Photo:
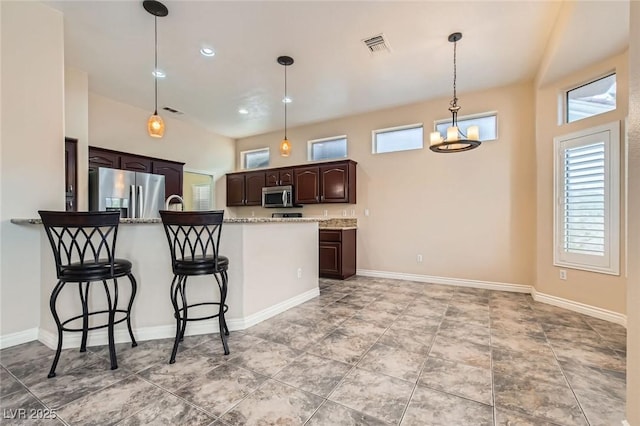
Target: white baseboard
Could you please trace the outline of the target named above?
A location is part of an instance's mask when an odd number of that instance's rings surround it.
[[[618,324],[626,327],[627,320],[626,315],[574,301],[542,293],[536,291],[534,287],[528,285],[483,281],[453,278],[422,275],[392,272],[358,269],[357,275],[372,277],[395,279],[446,285],[470,287],[484,289],[513,292],[526,293],[531,294],[536,301],[548,304]]]
[[[2,349],[36,340],[37,340],[38,336],[38,327],[22,331],[1,336],[0,337],[0,349]]]
[[[309,300],[319,295],[319,288],[315,288],[243,318],[227,318],[227,325],[230,331],[242,330],[252,326]],[[175,338],[176,324],[158,326],[133,329],[137,341],[142,341],[166,338]],[[218,331],[218,319],[213,319],[189,323],[185,334],[189,336],[206,334]],[[27,341],[38,340],[50,348],[55,349],[57,345],[57,334],[43,329],[36,329],[35,336]],[[87,346],[98,346],[108,344],[108,335],[106,328],[88,333]],[[80,347],[81,339],[81,333],[65,333],[63,341],[63,349]],[[124,323],[116,327],[114,334],[115,343],[126,343],[131,341],[128,332]],[[15,344],[25,343],[25,340]]]
[[[593,306],[547,294],[538,292],[533,288],[532,293],[533,300],[566,309],[600,319],[621,325],[626,327],[627,321],[626,315],[601,308]]]
[[[532,286],[527,285],[506,283],[474,280],[433,276],[413,274],[381,271],[358,269],[357,275],[372,277],[415,281],[436,284],[478,288],[483,289],[503,291],[523,293],[531,293]]]

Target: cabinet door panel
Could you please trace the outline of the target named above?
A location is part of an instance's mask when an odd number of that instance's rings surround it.
[[[104,151],[97,149],[93,148],[89,148],[89,170],[95,170],[99,167],[120,168],[120,155],[115,153]]]
[[[152,173],[152,164],[151,160],[146,158],[132,155],[126,155],[122,154],[120,161],[120,168],[124,170],[128,170],[147,173]]]
[[[77,139],[65,138],[65,211],[77,211]]]
[[[178,163],[154,160],[152,163],[152,173],[166,176],[165,177],[165,197],[176,194],[182,197],[183,193],[183,165]],[[178,200],[174,201],[178,203]]]
[[[266,171],[265,182],[265,186],[270,187],[275,186],[279,186],[279,180],[280,180],[278,171],[268,171],[267,173]]]
[[[341,243],[337,242],[322,242],[319,246],[319,274],[322,276],[339,276],[341,272]]]
[[[227,179],[226,183],[227,189],[227,206],[240,206],[244,205],[245,193],[245,174],[237,174],[235,175],[227,175]]]
[[[295,204],[314,204],[319,203],[319,167],[305,167],[303,168],[297,168],[294,170],[295,190]]]
[[[320,171],[321,175],[321,202],[325,202],[329,203],[333,202],[340,203],[348,202],[347,183],[348,185],[348,167],[345,165],[337,165],[335,166],[321,167]]]
[[[251,173],[247,173],[245,179],[245,205],[262,205],[262,189],[265,185],[265,172],[253,172]]]
[[[293,169],[288,169],[284,170],[280,170],[279,175],[280,185],[292,185],[294,184],[294,180]]]

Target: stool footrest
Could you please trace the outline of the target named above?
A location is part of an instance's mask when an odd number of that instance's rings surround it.
[[[70,322],[83,318],[83,315],[78,315],[68,319],[61,323],[61,328],[63,331],[74,332],[80,332],[84,331],[83,328],[69,328],[64,326]],[[128,320],[129,314],[126,310],[118,309],[114,312],[117,313],[126,314],[122,319],[114,320],[113,324],[115,325]],[[109,326],[108,322],[101,325],[89,327],[88,326],[87,331],[105,328]],[[109,313],[109,310],[102,310],[88,313],[87,316]]]
[[[184,316],[185,315],[180,315],[176,312],[173,317],[185,321],[197,321],[211,319],[219,317],[220,315],[219,313],[210,316],[193,318],[189,318]],[[188,305],[178,310],[181,312],[197,306],[212,305],[219,306],[221,302],[204,302]],[[224,304],[223,307],[223,314],[228,311],[228,305]]]

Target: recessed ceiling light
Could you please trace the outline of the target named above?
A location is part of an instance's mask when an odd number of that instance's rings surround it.
[[[238,111],[239,114],[241,114],[245,115],[249,113],[249,111],[248,110],[244,108],[240,108]]]
[[[213,49],[206,47],[204,47],[200,49],[200,53],[204,56],[208,57],[212,57],[215,56],[215,52]]]
[[[282,99],[282,102],[285,103],[291,103],[292,101],[292,99],[288,97],[286,97]]]
[[[165,78],[166,76],[166,75],[162,70],[158,69],[153,72],[152,71],[152,75],[154,75],[154,77],[161,78]]]

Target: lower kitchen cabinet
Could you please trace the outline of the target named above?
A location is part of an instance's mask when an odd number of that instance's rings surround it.
[[[356,229],[320,229],[319,234],[319,277],[344,279],[356,274]]]

